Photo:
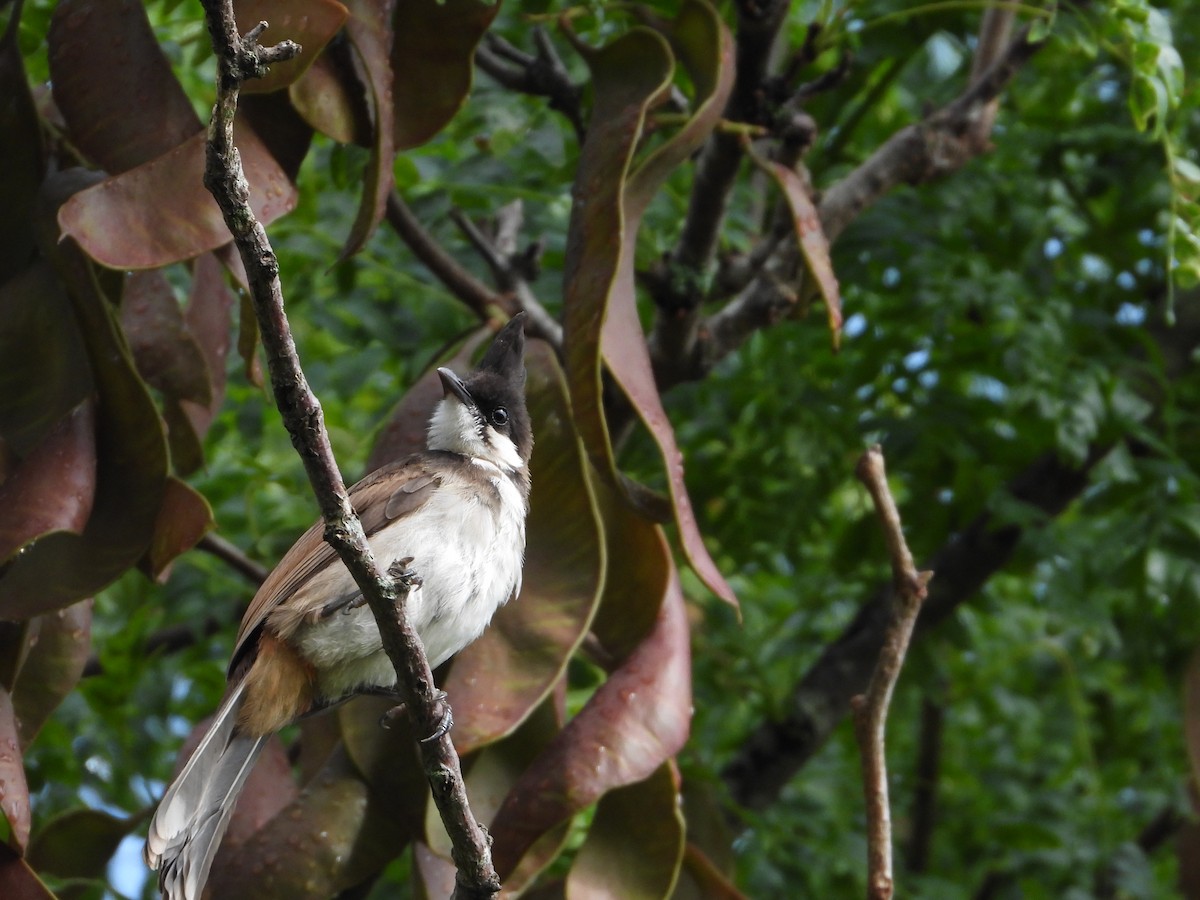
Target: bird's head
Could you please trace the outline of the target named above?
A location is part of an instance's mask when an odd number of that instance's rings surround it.
[[[507,472],[521,471],[528,466],[533,443],[531,424],[525,401],[524,333],[523,329],[524,313],[518,313],[500,330],[477,367],[464,379],[446,367],[438,369],[444,393],[431,418],[428,434],[428,449],[449,451],[488,462]]]

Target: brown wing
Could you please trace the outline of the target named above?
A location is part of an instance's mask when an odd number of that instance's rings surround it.
[[[231,674],[237,670],[255,644],[261,626],[270,612],[297,592],[307,581],[330,565],[338,562],[337,554],[323,538],[324,525],[319,521],[305,532],[287,552],[257,592],[242,619],[229,668]],[[423,506],[441,483],[441,477],[426,457],[416,456],[378,469],[350,488],[349,495],[368,538],[388,523],[412,513]]]

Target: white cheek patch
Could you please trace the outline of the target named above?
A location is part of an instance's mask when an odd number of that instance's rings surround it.
[[[430,420],[427,445],[430,450],[444,450],[467,456],[485,456],[489,450],[480,436],[478,423],[471,411],[455,398],[447,397],[439,401]]]
[[[523,466],[523,461],[513,441],[507,436],[497,431],[490,425],[485,428],[486,441],[488,445],[488,451],[483,455],[490,461],[502,468],[514,472]]]

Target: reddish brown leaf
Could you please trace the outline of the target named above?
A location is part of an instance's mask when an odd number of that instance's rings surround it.
[[[297,799],[300,792],[292,776],[287,751],[276,735],[268,742],[238,797],[225,840],[226,847],[231,848],[243,843]]]
[[[20,668],[16,675],[12,695],[22,749],[30,745],[48,718],[79,681],[91,649],[92,600],[86,599],[66,608],[29,620],[25,639],[27,645]]]
[[[54,99],[70,127],[71,143],[110,174],[128,171],[164,154],[201,132],[202,125],[164,56],[146,16],[144,4],[138,0],[62,0],[56,5],[48,36],[49,60]]]
[[[692,82],[694,112],[687,122],[659,148],[637,165],[630,175],[626,193],[625,206],[629,226],[635,233],[647,206],[672,172],[701,146],[719,122],[732,90],[735,74],[733,37],[719,14],[707,0],[684,0],[677,17],[664,31],[679,61],[686,69]]]
[[[0,143],[0,208],[5,212],[0,218],[0,285],[24,270],[32,260],[35,244],[30,228],[38,188],[45,170],[39,118],[29,87],[17,38],[21,8],[17,7],[10,14],[7,30],[0,40],[0,99],[0,133],[5,137]]]
[[[21,751],[19,733],[11,696],[7,690],[0,686],[0,811],[7,823],[7,832],[2,842],[22,855],[29,839],[31,819],[28,790]],[[0,821],[0,830],[4,830],[4,823]]]
[[[718,595],[736,607],[736,598],[703,545],[684,483],[682,458],[656,386],[636,307],[634,264],[637,232],[645,207],[671,171],[697,148],[719,119],[732,82],[730,39],[724,25],[709,4],[693,0],[684,6],[674,32],[700,96],[696,114],[681,131],[634,170],[632,158],[648,109],[669,85],[673,58],[662,37],[646,29],[634,29],[600,50],[580,47],[592,72],[596,98],[575,187],[576,196],[587,197],[587,204],[576,204],[569,229],[565,279],[567,370],[580,430],[596,465],[613,483],[627,487],[618,473],[604,417],[600,374],[602,357],[660,448],[664,460],[682,547],[697,574]],[[636,505],[640,496],[625,490]]]
[[[32,840],[27,857],[31,866],[40,872],[62,878],[99,879],[104,877],[107,866],[120,843],[140,822],[141,816],[118,818],[100,810],[82,808],[68,811],[48,822]]]
[[[169,476],[166,482],[161,504],[155,524],[153,538],[142,565],[152,578],[161,580],[173,560],[196,545],[206,532],[215,526],[212,511],[206,499],[191,487],[174,476]]]
[[[7,900],[56,900],[55,896],[40,880],[24,859],[19,856],[4,843],[0,841],[0,895]]]
[[[87,355],[68,297],[50,265],[39,261],[15,278],[0,286],[0,355],[0,395],[6,399],[0,406],[0,432],[9,453],[17,457],[27,456],[59,422],[92,393],[93,385]]]
[[[602,538],[588,475],[588,463],[573,429],[565,384],[553,350],[542,341],[531,340],[527,352],[527,395],[536,438],[531,468],[534,487],[528,523],[528,549],[521,596],[501,609],[484,635],[456,657],[445,684],[456,719],[453,735],[458,752],[464,754],[512,731],[548,694],[587,631],[600,596],[603,560]]]
[[[688,842],[685,847],[682,870],[673,895],[673,900],[745,900],[745,897],[709,858],[692,843]]]
[[[842,306],[838,281],[832,266],[829,243],[812,199],[809,187],[797,172],[755,152],[749,139],[743,139],[743,147],[754,163],[774,180],[783,193],[791,212],[794,231],[808,270],[824,302],[835,350],[839,347],[842,325]]]
[[[384,215],[387,199],[394,183],[393,175],[395,115],[392,99],[394,79],[388,53],[393,44],[392,21],[395,0],[347,0],[351,13],[347,26],[347,33],[355,53],[355,61],[367,89],[373,132],[369,161],[364,172],[363,192],[355,222],[338,259],[342,261],[357,252],[372,234]],[[418,5],[409,0],[400,6]]]
[[[328,52],[320,56],[301,78],[289,87],[289,98],[300,116],[314,129],[340,143],[366,146],[371,139],[370,116],[362,96],[363,92],[350,71],[350,66],[343,61],[339,55]]]
[[[670,898],[680,868],[684,846],[684,823],[679,806],[678,775],[673,764],[667,761],[646,780],[610,791],[601,798],[586,839],[579,850],[567,880],[567,894],[574,900],[619,900],[623,898]]]
[[[54,531],[82,532],[92,509],[96,487],[95,404],[90,400],[85,400],[60,421],[22,461],[0,486],[0,562],[6,560],[19,548],[38,536]]]
[[[394,146],[397,151],[412,148],[426,142],[447,125],[465,101],[471,86],[475,48],[499,11],[500,0],[405,0],[396,4],[394,27],[395,38],[391,51],[391,67],[394,73]]]
[[[429,791],[424,772],[416,752],[414,737],[408,718],[403,718],[388,729],[381,728],[379,722],[384,713],[394,704],[387,700],[376,698],[358,698],[338,708],[337,715],[345,752],[370,788],[374,807],[387,810],[391,849],[383,848],[385,853],[397,854],[406,841],[421,834]]]
[[[201,132],[158,158],[76,194],[61,207],[59,221],[63,233],[76,239],[92,259],[112,269],[156,268],[199,255],[227,243],[231,238],[218,207],[202,183],[206,135]],[[236,140],[250,188],[252,210],[264,226],[292,209],[296,203],[297,190],[253,130],[243,125],[237,129]]]
[[[239,98],[238,115],[260,137],[272,156],[290,180],[294,182],[312,143],[313,129],[294,108],[287,93],[282,90],[269,94],[251,94]]]
[[[190,400],[207,405],[212,399],[206,361],[198,345],[186,328],[183,313],[171,286],[160,270],[129,273],[127,278],[120,309],[121,325],[140,374],[147,382],[169,398]]]
[[[95,501],[83,535],[57,531],[30,545],[0,573],[0,618],[21,618],[52,611],[94,594],[137,561],[149,545],[165,484],[168,457],[159,418],[144,382],[137,376],[129,351],[122,339],[112,303],[98,291],[96,275],[73,241],[55,241],[46,236],[42,252],[49,254],[71,288],[71,309],[86,348],[99,401],[97,435],[97,487]],[[61,173],[46,183],[47,208],[55,210],[55,194],[70,190],[75,182],[71,172]]]
[[[231,852],[217,857],[209,879],[209,895],[227,900],[269,897],[328,897],[357,884],[379,869],[378,860],[363,861],[360,840],[372,838],[364,820],[368,806],[367,787],[359,778],[344,753],[336,753],[324,770],[288,805]]]
[[[210,403],[205,407],[187,401],[182,405],[198,437],[205,435],[224,398],[226,379],[226,362],[231,340],[230,313],[234,300],[232,293],[226,285],[222,268],[213,254],[203,254],[195,260],[190,295],[184,314],[185,325],[197,344],[206,362],[209,384]]]
[[[688,620],[677,578],[672,570],[655,629],[595,693],[581,711],[523,774],[506,798],[491,827],[494,861],[502,877],[513,869],[530,846],[547,831],[613,789],[644,779],[680,749],[688,735],[691,713],[691,686]]]
[[[265,93],[282,89],[300,78],[342,26],[347,17],[346,7],[334,0],[237,0],[233,6],[239,33],[244,34],[261,21],[266,21],[269,26],[262,39],[269,46],[289,39],[300,45],[302,51],[291,60],[274,64],[263,78],[247,80],[242,87],[242,93]]]

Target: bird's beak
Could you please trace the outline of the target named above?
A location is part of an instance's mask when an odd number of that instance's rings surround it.
[[[474,402],[462,381],[451,369],[443,367],[436,370],[442,383],[445,398],[452,394],[467,407],[473,406]]]

